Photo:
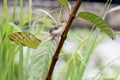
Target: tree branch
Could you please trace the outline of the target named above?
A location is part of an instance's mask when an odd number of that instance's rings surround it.
[[[58,57],[60,53],[62,47],[66,38],[67,38],[67,34],[71,24],[73,20],[74,19],[77,12],[82,2],[82,0],[78,0],[72,12],[69,17],[69,19],[66,25],[65,30],[62,35],[61,38],[61,39],[55,53],[52,59],[52,62],[50,66],[48,74],[46,78],[46,80],[51,80],[51,77],[56,63],[58,59]]]

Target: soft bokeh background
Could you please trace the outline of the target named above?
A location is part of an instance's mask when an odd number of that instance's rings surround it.
[[[86,71],[84,75],[85,75],[85,78],[90,78],[96,76],[96,73],[97,75],[99,71],[104,71],[103,76],[104,74],[112,77],[120,75],[120,42],[120,36],[118,33],[115,40],[111,40],[108,36],[102,41],[94,51],[92,55],[91,56],[89,63],[88,63]],[[48,11],[55,10],[60,7],[60,4],[55,0],[52,1],[48,0],[33,0],[33,10],[38,9],[44,9]],[[98,15],[100,11],[105,4],[106,3],[100,3],[104,1],[105,0],[99,0],[99,2],[92,0],[85,0],[89,2],[83,2],[80,8],[80,11],[88,11],[94,13]],[[111,12],[108,14],[106,16],[105,20],[114,30],[119,31],[120,29],[120,10],[116,10],[118,11]],[[77,19],[76,18],[71,27],[71,30],[79,29],[82,30],[87,30],[87,31],[91,30],[91,24],[83,20]],[[29,12],[28,5],[29,4],[27,0],[25,0],[24,3],[24,9],[23,7],[24,13],[24,15],[25,17],[28,13]],[[74,51],[74,49],[77,44],[73,43],[75,42],[70,41],[70,42],[72,46],[73,47],[69,47],[69,45],[67,45],[63,48],[68,52],[73,49]],[[10,0],[8,1],[9,15],[13,14],[12,13],[14,1],[12,0]],[[110,9],[112,9],[114,7],[119,6],[120,1],[118,0],[113,0],[111,6],[110,4]],[[62,19],[67,20],[69,12],[64,9],[63,8]],[[62,60],[60,65],[59,63],[55,69],[55,74],[59,71],[62,66],[63,63],[64,65],[64,60],[62,63]],[[0,12],[2,12],[3,10],[3,5],[1,1],[0,2]],[[52,14],[57,20],[58,13],[56,12]],[[70,2],[74,7],[74,5],[76,1],[72,1]],[[17,18],[15,24],[19,23],[18,19]],[[100,36],[105,33],[102,32],[98,35]],[[20,11],[19,10],[19,6],[16,7],[18,8],[16,12]],[[2,14],[0,13],[0,17],[2,17]],[[105,71],[102,69],[105,68]],[[85,32],[82,33],[86,34]],[[101,64],[101,66],[98,65]],[[79,28],[77,27],[80,26]],[[34,16],[36,16],[35,14]],[[97,76],[99,76],[98,74]]]

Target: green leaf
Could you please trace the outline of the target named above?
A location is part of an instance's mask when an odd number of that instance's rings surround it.
[[[12,22],[11,21],[8,25],[11,27],[12,27],[16,30],[20,32],[22,31],[22,29]]]
[[[26,14],[28,15],[24,17],[23,20],[23,25],[25,25],[29,20],[29,19],[32,15],[32,13],[28,13],[30,14]]]
[[[11,33],[13,34],[9,35],[9,39],[16,44],[22,46],[27,46],[31,48],[35,48],[34,49],[38,47],[41,42],[42,41],[38,39],[33,35],[29,33],[23,32],[14,32],[16,33]]]
[[[58,0],[62,5],[71,10],[71,6],[69,2],[67,1],[69,0]]]
[[[54,21],[48,18],[41,18],[43,19],[39,19],[44,25],[42,26],[48,27],[48,28],[54,25],[52,24],[55,24]]]
[[[103,19],[96,15],[92,13],[86,12],[79,12],[77,16],[78,17],[79,17],[86,20],[90,22],[101,30],[105,32],[107,35],[113,39],[115,39],[115,34],[113,30],[111,30],[113,29],[109,27],[109,26]]]
[[[31,67],[33,68],[31,68],[34,79],[35,80],[45,80],[44,77],[45,79],[48,72],[49,66],[49,65],[52,59],[52,55],[53,56],[56,49],[56,47],[53,41],[47,41],[49,42],[42,43],[38,48],[34,50],[34,54],[32,54],[32,66]]]

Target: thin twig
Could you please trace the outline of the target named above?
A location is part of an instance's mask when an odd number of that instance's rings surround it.
[[[67,38],[67,34],[71,24],[73,20],[74,19],[77,12],[82,2],[82,0],[78,0],[72,12],[69,17],[69,19],[66,25],[65,30],[62,35],[61,38],[60,42],[53,57],[52,60],[52,62],[50,66],[48,74],[46,78],[46,80],[51,80],[52,74],[56,63],[58,59],[58,57],[60,53],[62,47],[66,38]]]

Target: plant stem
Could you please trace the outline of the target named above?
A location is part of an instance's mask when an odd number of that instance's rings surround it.
[[[52,60],[52,62],[50,66],[48,74],[46,78],[46,80],[51,80],[51,77],[56,63],[58,59],[58,57],[60,53],[62,47],[66,38],[67,38],[67,34],[71,24],[73,20],[74,19],[77,12],[82,2],[82,0],[78,0],[72,12],[69,16],[69,19],[66,25],[65,30],[62,35],[61,38],[60,42],[53,57]]]

